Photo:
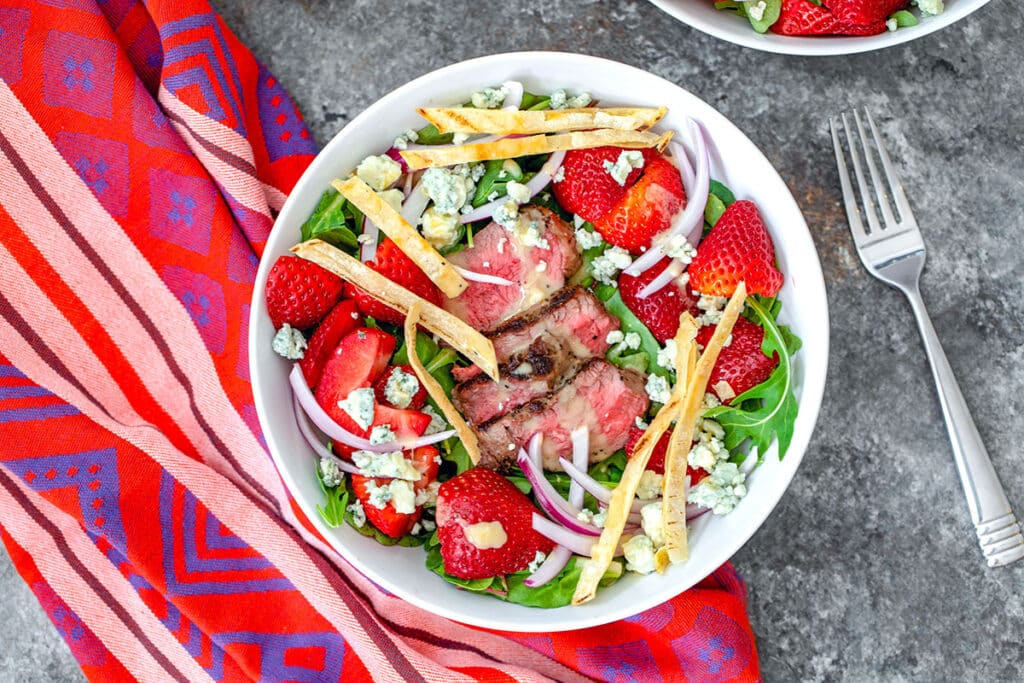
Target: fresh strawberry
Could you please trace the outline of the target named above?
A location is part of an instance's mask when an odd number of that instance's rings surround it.
[[[618,282],[620,295],[624,303],[651,332],[654,337],[663,344],[669,339],[674,337],[679,327],[680,316],[685,310],[696,316],[701,315],[697,305],[697,298],[692,295],[689,289],[674,284],[670,284],[643,299],[639,298],[638,293],[659,275],[670,262],[666,259],[636,277],[621,273]]]
[[[311,261],[293,255],[286,255],[278,258],[270,270],[265,289],[265,300],[270,319],[276,330],[286,323],[298,329],[308,329],[322,319],[336,303],[342,293],[343,283],[339,277]]]
[[[426,402],[427,394],[425,387],[417,380],[418,388],[407,404],[399,406],[392,403],[386,396],[386,386],[392,375],[396,371],[401,371],[416,378],[415,372],[410,365],[401,365],[388,367],[377,381],[374,386],[376,397],[379,403],[391,405],[395,407],[418,409],[422,408]]]
[[[354,300],[346,299],[338,302],[317,327],[310,339],[303,358],[299,360],[299,365],[309,386],[314,389],[320,380],[324,365],[343,337],[360,325],[360,319]]]
[[[377,404],[374,410],[374,418],[372,426],[389,425],[393,433],[400,439],[412,439],[420,436],[425,432],[431,421],[430,417],[424,413],[417,410],[391,408],[389,405]]]
[[[666,431],[656,444],[648,461],[646,469],[663,475],[665,471],[665,461],[671,437],[671,431]],[[645,431],[634,425],[630,428],[625,449],[628,458],[632,457],[636,444]],[[695,469],[687,465],[687,474],[690,478],[690,485],[694,485],[708,474],[704,469]]]
[[[421,490],[427,487],[432,482],[436,481],[440,465],[439,450],[433,446],[421,446],[406,454],[406,457],[410,459],[416,468],[423,472],[421,479],[414,483],[415,490]]]
[[[690,287],[705,294],[728,297],[732,295],[740,281],[745,281],[748,294],[754,293],[769,297],[776,295],[783,284],[783,276],[775,266],[775,251],[770,237],[754,203],[746,200],[739,200],[730,205],[698,247],[697,253],[689,267]]]
[[[837,20],[849,25],[863,26],[876,25],[880,23],[884,26],[885,21],[896,11],[907,8],[910,4],[909,0],[829,0],[828,7]]]
[[[642,176],[608,212],[593,222],[596,229],[608,243],[638,254],[650,247],[653,237],[669,228],[676,213],[685,207],[686,199],[679,171],[669,160],[655,151],[646,156]]]
[[[620,185],[606,170],[604,163],[614,164],[624,149],[617,147],[600,147],[589,149],[567,151],[562,167],[564,176],[563,180],[553,184],[553,191],[560,205],[565,209],[591,222],[595,221],[609,212],[641,175],[644,169],[633,169],[626,178],[624,185]]]
[[[322,374],[315,392],[316,400],[334,421],[351,432],[361,435],[369,433],[352,420],[348,413],[338,406],[338,402],[346,399],[353,390],[372,386],[386,367],[395,347],[395,338],[379,329],[361,328],[347,334],[336,347],[324,365]]]
[[[475,467],[442,484],[438,493],[436,519],[445,571],[454,576],[466,579],[486,578],[517,572],[527,567],[539,551],[547,553],[553,549],[554,543],[532,529],[532,518],[535,508],[528,498],[500,474],[482,467]]]
[[[710,376],[708,387],[724,402],[728,403],[736,396],[765,381],[780,362],[776,353],[770,358],[762,352],[764,329],[741,316],[736,322],[731,333],[732,339],[728,346],[723,347]],[[698,344],[706,345],[714,332],[714,326],[706,326],[699,329],[696,340]],[[721,386],[724,381],[728,388]]]
[[[417,507],[413,513],[400,513],[396,511],[392,502],[387,502],[383,508],[379,508],[369,502],[369,493],[368,484],[372,481],[378,486],[386,485],[390,480],[383,478],[370,478],[355,474],[351,474],[351,481],[354,494],[361,503],[368,522],[383,533],[392,538],[400,538],[411,532],[416,523],[421,517],[422,509]]]
[[[866,24],[853,24],[843,21],[827,8],[806,0],[783,0],[778,20],[772,25],[771,30],[777,34],[794,36],[811,35],[873,35],[881,33],[887,29],[884,19]]]
[[[442,301],[442,293],[424,272],[389,239],[385,239],[378,247],[375,260],[367,263],[369,267],[391,280],[436,305],[440,305]],[[348,285],[347,291],[350,296],[355,299],[360,312],[364,315],[395,324],[401,324],[405,320],[403,315],[362,290],[352,285]]]

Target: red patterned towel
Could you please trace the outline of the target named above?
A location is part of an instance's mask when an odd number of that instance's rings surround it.
[[[757,656],[746,616],[744,585],[728,565],[686,594],[625,622],[579,632],[538,635],[485,632],[438,618],[382,592],[312,535],[289,499],[264,448],[252,403],[245,339],[253,277],[276,209],[317,150],[286,92],[237,40],[203,0],[43,0],[5,3],[0,9],[0,414],[0,516],[4,541],[18,569],[92,680],[445,681],[713,681],[758,679]]]

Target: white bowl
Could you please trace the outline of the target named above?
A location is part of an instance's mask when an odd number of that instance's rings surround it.
[[[812,37],[784,36],[771,33],[759,34],[753,30],[748,20],[733,13],[715,9],[714,4],[706,0],[650,0],[653,4],[680,21],[717,38],[743,46],[774,53],[810,56],[826,56],[852,54],[876,50],[904,43],[929,34],[950,25],[984,6],[990,0],[946,0],[944,12],[938,15],[921,19],[917,26],[901,28],[896,31],[868,37],[848,37],[830,36]]]
[[[825,383],[829,328],[825,288],[815,248],[800,211],[783,181],[753,143],[736,127],[707,104],[672,83],[638,69],[602,59],[574,54],[531,52],[494,55],[452,65],[412,81],[379,100],[340,131],[310,165],[285,204],[269,238],[256,280],[250,323],[250,363],[256,406],[268,447],[285,482],[304,512],[333,547],[359,570],[387,590],[426,610],[472,625],[526,632],[572,630],[619,620],[666,601],[701,580],[727,560],[750,538],[777,504],[799,465],[815,423]],[[720,517],[707,515],[696,521],[691,536],[691,560],[670,568],[664,575],[630,576],[601,591],[589,605],[548,610],[528,608],[456,589],[425,569],[423,548],[385,547],[349,528],[332,529],[323,524],[315,509],[322,497],[314,473],[314,456],[297,429],[290,406],[287,376],[291,364],[270,350],[274,332],[263,303],[263,291],[270,265],[299,239],[299,228],[333,178],[346,175],[368,154],[382,152],[402,129],[418,126],[416,106],[447,105],[467,100],[472,91],[511,79],[520,80],[532,92],[548,92],[562,86],[571,92],[586,90],[605,103],[669,106],[665,127],[680,129],[682,114],[701,120],[719,150],[712,176],[728,184],[740,198],[756,199],[776,245],[778,259],[787,279],[781,293],[784,319],[804,341],[794,363],[799,412],[791,448],[781,463],[772,450],[750,480],[749,493],[732,514]],[[720,159],[731,160],[723,169]]]

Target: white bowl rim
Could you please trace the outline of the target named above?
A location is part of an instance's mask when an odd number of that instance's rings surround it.
[[[727,127],[756,153],[767,168],[765,183],[777,184],[781,192],[777,198],[798,221],[787,228],[811,259],[804,266],[810,302],[821,317],[821,340],[814,352],[814,364],[803,361],[804,381],[798,401],[800,411],[790,448],[781,464],[774,490],[760,509],[742,519],[744,533],[717,546],[716,551],[698,561],[709,566],[708,571],[670,593],[663,592],[637,598],[626,607],[598,611],[598,604],[549,610],[524,607],[482,596],[473,596],[495,603],[493,612],[500,616],[477,617],[453,610],[441,601],[427,600],[413,589],[374,572],[336,540],[336,532],[325,524],[312,506],[303,503],[299,495],[292,493],[312,525],[347,562],[384,589],[421,608],[458,622],[485,628],[523,632],[556,632],[597,626],[627,618],[666,602],[700,581],[730,559],[762,525],[786,491],[804,455],[817,420],[826,382],[829,342],[828,305],[821,265],[802,212],[781,177],[756,145],[721,113],[686,89],[642,69],[603,58],[580,54],[549,51],[525,51],[494,54],[457,62],[417,77],[380,98],[335,134],[302,175],[286,201],[265,244],[268,253],[278,226],[301,224],[307,216],[291,217],[299,197],[309,192],[322,193],[323,186],[310,187],[314,168],[331,156],[331,150],[347,143],[349,135],[397,99],[460,71],[519,62],[522,69],[549,61],[576,63],[581,68],[599,72],[603,69],[627,71],[638,77],[657,80],[662,87],[674,89],[704,111],[699,119],[706,124],[708,117],[717,119],[716,126]],[[271,260],[262,258],[257,274],[249,318],[249,363],[256,410],[268,450],[289,491],[298,491],[297,483],[279,448],[274,434],[266,429],[270,405],[261,388],[264,384],[260,363],[254,358],[256,344],[267,344],[267,337],[260,334],[266,315],[262,297]],[[511,607],[510,614],[524,615],[522,619],[505,616],[503,607]],[[572,614],[570,618],[557,618],[554,613]],[[775,444],[765,457],[774,457]],[[445,583],[445,589],[458,590]],[[351,528],[342,531],[357,534]]]
[[[760,35],[750,27],[741,25],[742,31],[732,31],[725,28],[725,24],[719,21],[705,19],[701,11],[694,12],[686,3],[692,3],[696,0],[649,0],[657,7],[679,21],[712,36],[741,46],[772,53],[800,56],[835,56],[856,54],[878,50],[906,43],[928,35],[959,21],[987,4],[991,0],[963,0],[948,8],[941,14],[921,19],[917,25],[873,36],[852,37],[832,36],[825,37],[803,36],[786,36],[768,33]],[[719,12],[723,19],[734,20],[727,12]]]

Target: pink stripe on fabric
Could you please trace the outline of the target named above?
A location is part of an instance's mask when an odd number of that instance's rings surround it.
[[[225,147],[221,147],[226,151],[253,165],[251,150],[248,141],[240,136],[234,131],[193,110],[179,100],[162,85],[157,96],[160,104],[173,114],[171,124],[214,179],[236,200],[248,209],[261,214],[271,219],[267,195],[263,190],[263,183],[256,176],[239,169],[219,158],[205,147],[195,137],[200,134],[212,145],[219,144],[199,130],[209,128],[199,121],[208,121],[224,128],[230,135],[218,135],[217,139],[222,140],[234,136],[245,143],[246,156],[240,155]],[[184,121],[185,125],[180,124],[176,119]],[[256,166],[252,165],[253,172]]]
[[[213,681],[150,610],[128,582],[99,551],[74,519],[27,487],[18,477],[7,477],[59,529],[62,538],[53,538],[4,487],[0,485],[0,508],[3,512],[4,526],[20,546],[31,555],[42,576],[115,657],[139,680],[166,680],[168,673],[102,598],[64,560],[56,543],[65,543],[81,562],[128,612],[151,643],[190,681]]]
[[[280,190],[264,182],[262,183],[264,192],[268,203],[271,209],[279,212],[283,208],[284,204],[287,199],[287,195]]]

